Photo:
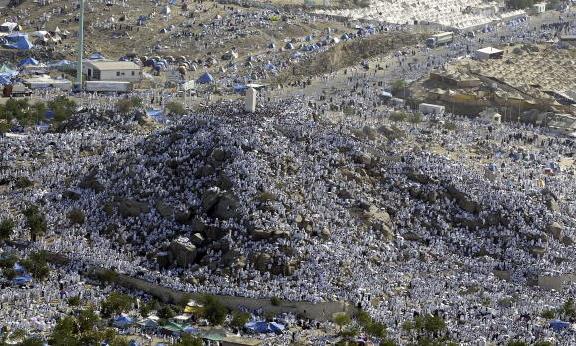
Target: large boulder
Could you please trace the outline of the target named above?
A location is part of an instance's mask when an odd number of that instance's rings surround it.
[[[129,199],[121,199],[116,202],[116,206],[121,216],[125,218],[132,217],[136,217],[141,214],[149,212],[149,207],[147,203],[136,201]]]
[[[393,229],[393,224],[391,220],[390,215],[385,210],[377,208],[375,205],[361,205],[361,208],[364,209],[363,216],[366,223],[370,227],[376,231],[381,235],[383,239],[388,241],[392,240],[394,235]]]
[[[553,222],[548,225],[546,229],[546,233],[550,235],[555,239],[560,241],[563,237],[563,225],[557,222]]]
[[[271,255],[267,253],[260,253],[255,256],[253,261],[254,265],[254,268],[260,271],[260,272],[264,272],[269,271],[270,268],[273,262],[273,259]]]
[[[470,196],[464,192],[459,190],[456,186],[450,185],[447,189],[450,196],[455,199],[459,207],[464,210],[468,212],[478,214],[481,210],[481,205]]]
[[[215,207],[209,215],[212,217],[217,218],[222,220],[226,220],[239,217],[238,211],[239,205],[239,201],[235,197],[228,193],[220,197]]]
[[[159,214],[164,218],[171,218],[174,212],[172,208],[167,204],[162,201],[158,201],[155,205],[155,207]]]
[[[211,217],[226,220],[239,217],[238,209],[240,204],[236,197],[228,192],[221,192],[219,189],[215,188],[206,191],[202,196],[202,206],[207,215]]]
[[[204,242],[204,237],[199,233],[194,233],[190,238],[191,243],[193,243],[196,247]]]
[[[291,237],[291,235],[289,231],[276,230],[269,230],[261,229],[257,228],[259,229],[254,229],[249,232],[254,240],[274,240],[279,238],[283,238],[287,239]]]
[[[97,193],[103,192],[105,188],[104,187],[102,183],[96,178],[96,174],[97,173],[93,172],[88,175],[80,182],[79,187],[85,189],[90,189],[96,192]]]
[[[172,263],[176,263],[178,266],[185,267],[191,266],[194,262],[196,258],[197,254],[197,249],[195,245],[191,243],[188,239],[184,237],[180,237],[171,242],[169,246],[169,252]]]
[[[545,203],[547,208],[551,211],[554,212],[559,212],[560,210],[559,204],[558,204],[557,200],[552,198],[548,198]]]

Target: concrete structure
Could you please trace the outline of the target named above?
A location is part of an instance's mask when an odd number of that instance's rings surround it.
[[[476,51],[476,58],[480,60],[493,59],[499,59],[503,57],[503,51],[492,47],[485,47],[487,48],[483,48]]]
[[[535,14],[540,14],[545,12],[546,10],[546,3],[537,3],[532,6],[532,12]]]
[[[257,91],[253,88],[249,88],[246,90],[245,107],[245,111],[250,113],[254,113],[256,110],[256,106],[257,100],[256,102]]]
[[[136,82],[141,81],[143,77],[141,66],[129,61],[85,61],[83,65],[83,74],[87,76],[87,80],[108,81],[117,81]]]
[[[288,301],[282,300],[279,305],[272,305],[270,299],[262,299],[233,296],[217,295],[221,303],[230,309],[235,309],[239,306],[243,306],[251,310],[260,310],[274,314],[287,313],[291,313],[320,321],[326,321],[331,320],[333,315],[340,312],[351,312],[354,307],[348,303],[343,301],[324,302],[316,303],[301,301]],[[203,295],[201,292],[191,293],[179,291],[137,278],[122,274],[115,274],[111,276],[114,283],[127,288],[143,291],[159,299],[164,302],[173,303],[180,303],[191,299],[200,300]],[[91,268],[87,275],[97,278],[101,278],[103,274],[110,272],[101,268]]]
[[[84,86],[85,90],[89,92],[119,93],[123,93],[131,91],[133,87],[131,82],[121,81],[85,81]]]
[[[248,338],[244,338],[236,336],[228,336],[220,340],[221,346],[258,346],[262,344],[263,342],[264,341],[256,339]]]
[[[72,82],[66,79],[58,79],[52,78],[46,74],[41,76],[37,76],[23,79],[23,83],[32,90],[53,88],[68,91],[72,89]]]
[[[479,114],[480,116],[481,117],[487,121],[491,122],[498,125],[501,124],[502,120],[502,115],[492,109],[487,109],[485,110]]]
[[[423,113],[424,114],[428,114],[443,115],[445,111],[445,106],[430,104],[425,103],[421,103],[419,106],[419,112]]]

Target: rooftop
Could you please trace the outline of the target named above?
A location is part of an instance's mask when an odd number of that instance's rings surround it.
[[[133,62],[129,61],[86,61],[85,64],[91,64],[95,68],[102,71],[103,70],[137,70],[141,68],[141,67]]]
[[[504,51],[491,47],[486,47],[478,50],[478,52],[479,52],[487,54],[493,54],[502,52]]]

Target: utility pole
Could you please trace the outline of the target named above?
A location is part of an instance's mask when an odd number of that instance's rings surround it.
[[[79,0],[80,6],[79,30],[78,58],[77,67],[77,86],[79,91],[83,90],[82,89],[82,84],[83,62],[84,40],[84,8],[85,0]]]

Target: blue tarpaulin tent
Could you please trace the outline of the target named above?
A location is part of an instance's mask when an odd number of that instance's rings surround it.
[[[23,50],[27,50],[32,49],[33,45],[30,41],[27,34],[18,33],[14,33],[7,36],[6,37],[6,42],[5,47],[15,49]]]
[[[165,123],[167,120],[163,113],[163,110],[153,109],[147,109],[146,111],[146,115],[153,118],[156,121],[160,123]]]
[[[234,91],[238,93],[240,93],[244,92],[247,88],[248,87],[244,84],[237,84],[233,86]]]
[[[15,262],[13,268],[16,273],[21,274],[26,272],[25,268],[20,264]]]
[[[559,320],[552,320],[550,323],[550,327],[556,331],[561,331],[570,327],[570,323]]]
[[[90,60],[104,60],[105,58],[100,52],[96,52],[92,54],[87,58]]]
[[[133,323],[133,319],[126,315],[121,315],[114,319],[113,324],[115,326],[120,328],[124,328],[132,324]]]
[[[49,66],[54,67],[61,67],[71,65],[75,64],[74,63],[68,60],[59,60],[61,61],[54,62],[49,64]]]
[[[31,65],[35,66],[39,64],[39,61],[31,57],[29,57],[20,61],[19,66],[22,66]]]
[[[244,327],[248,330],[254,333],[270,333],[281,334],[285,328],[282,324],[274,322],[256,321],[252,322],[246,323]]]
[[[10,76],[14,76],[18,75],[18,71],[15,70],[4,64],[5,65],[0,66],[0,74],[5,74]]]
[[[214,81],[214,79],[212,75],[207,72],[198,78],[196,82],[200,84],[206,84],[213,83]]]
[[[8,85],[13,83],[11,81],[12,77],[12,76],[5,74],[0,74],[0,85]]]
[[[13,283],[17,285],[25,285],[30,282],[32,281],[32,277],[28,275],[21,275],[23,276],[18,276],[13,279]]]

